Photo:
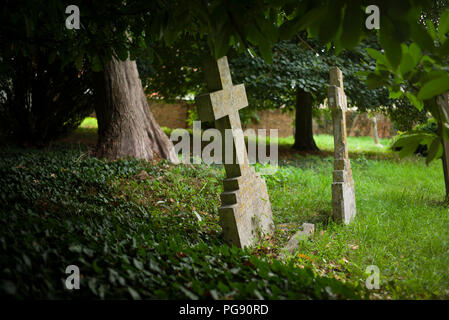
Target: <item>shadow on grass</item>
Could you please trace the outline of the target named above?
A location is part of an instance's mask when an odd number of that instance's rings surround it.
[[[97,128],[85,127],[80,127],[66,137],[59,139],[52,144],[57,145],[74,145],[78,146],[83,145],[90,149],[95,147],[98,137]],[[292,148],[292,143],[286,142],[278,143],[278,156],[280,161],[297,160],[302,162],[310,158],[333,158],[333,150],[324,150],[308,152],[297,151]],[[394,152],[384,152],[368,151],[349,151],[349,156],[351,159],[364,158],[375,160],[385,160],[400,159]],[[266,147],[266,154],[269,155],[270,146],[270,142],[267,140]],[[203,147],[210,143],[206,141],[202,142]],[[246,136],[245,138],[246,143],[248,143]],[[169,131],[165,130],[168,135]]]

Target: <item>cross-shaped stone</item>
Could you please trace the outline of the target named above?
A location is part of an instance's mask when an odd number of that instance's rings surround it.
[[[329,105],[332,111],[333,120],[334,142],[334,168],[332,190],[332,196],[333,212],[334,218],[341,220],[346,224],[352,221],[355,216],[356,212],[355,190],[351,167],[348,153],[346,123],[346,118],[347,102],[343,87],[343,79],[341,70],[335,66],[330,69],[330,84],[328,88],[328,99]]]
[[[224,191],[221,195],[222,206],[219,208],[220,220],[226,243],[242,247],[254,245],[259,236],[272,232],[274,227],[272,219],[271,207],[265,182],[254,170],[249,164],[243,133],[238,111],[248,105],[244,84],[233,85],[226,56],[217,60],[209,60],[204,63],[203,69],[208,89],[210,93],[198,96],[196,102],[199,116],[202,121],[215,121],[216,128],[220,130],[223,144],[223,158],[225,158],[226,146],[225,131],[231,128],[233,141],[233,157],[231,163],[224,162],[227,177],[224,181]]]
[[[196,98],[199,117],[202,121],[215,121],[216,126],[221,132],[223,137],[225,137],[225,129],[231,129],[235,144],[234,163],[225,165],[226,171],[228,177],[234,177],[241,176],[243,171],[248,170],[249,164],[239,115],[238,111],[248,105],[244,84],[233,85],[227,59],[228,58],[224,57],[217,60],[210,60],[205,62],[203,67],[209,93],[208,95],[202,95]]]

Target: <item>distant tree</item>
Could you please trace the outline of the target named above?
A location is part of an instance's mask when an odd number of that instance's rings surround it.
[[[298,36],[293,40],[281,41],[273,47],[273,54],[272,63],[268,63],[258,56],[254,57],[233,51],[229,53],[229,60],[234,83],[245,83],[251,109],[268,109],[284,107],[288,110],[296,109],[295,140],[294,148],[303,151],[314,151],[318,150],[313,138],[312,117],[315,108],[326,99],[326,89],[329,82],[329,66],[338,65],[343,71],[345,78],[345,90],[348,96],[350,106],[357,106],[361,111],[387,109],[392,108],[393,102],[388,96],[388,90],[384,88],[370,90],[357,74],[361,71],[367,71],[375,67],[375,60],[368,56],[364,50],[357,48],[352,52],[346,51],[337,56],[310,38],[307,42]],[[156,92],[166,99],[171,100],[191,94],[195,95],[204,90],[204,82],[201,72],[201,52],[204,52],[204,47],[193,41],[183,41],[169,47],[161,46],[158,52],[166,58],[162,61],[154,61],[150,68],[149,62],[141,64],[143,80],[151,91]]]

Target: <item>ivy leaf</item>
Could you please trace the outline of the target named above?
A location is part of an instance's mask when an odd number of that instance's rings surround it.
[[[447,91],[449,91],[449,75],[445,73],[445,75],[439,77],[435,79],[433,79],[425,83],[419,91],[418,94],[417,98],[420,100],[426,100],[443,93]]]
[[[128,287],[128,291],[133,299],[136,300],[141,300],[141,298],[138,292],[132,288],[130,287]]]

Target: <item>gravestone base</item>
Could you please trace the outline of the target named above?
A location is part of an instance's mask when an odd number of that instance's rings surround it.
[[[219,209],[220,221],[223,230],[225,241],[230,245],[234,245],[242,248],[253,245],[261,235],[271,234],[274,230],[271,207],[265,181],[256,173],[252,167],[242,176],[224,179],[224,191],[221,195],[221,199],[222,205]]]
[[[335,169],[333,175],[332,193],[333,215],[335,220],[342,221],[346,224],[349,224],[354,218],[356,214],[356,208],[355,191],[354,182],[352,178],[352,169],[351,171],[349,160],[335,160]]]
[[[332,186],[333,215],[335,220],[343,221],[344,224],[349,224],[354,218],[356,214],[355,192],[354,188],[354,184],[349,182],[333,182]]]

